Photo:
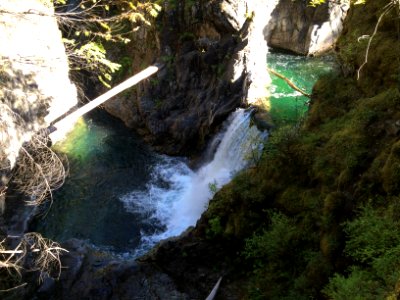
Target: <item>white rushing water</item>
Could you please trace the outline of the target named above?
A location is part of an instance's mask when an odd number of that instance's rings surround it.
[[[160,224],[166,230],[150,233],[142,233],[143,250],[166,238],[180,234],[190,226],[194,225],[206,208],[214,192],[230,181],[235,174],[253,162],[259,154],[267,134],[259,132],[255,126],[250,126],[250,112],[239,109],[232,114],[225,125],[225,131],[218,135],[210,145],[219,143],[212,160],[207,163],[197,170],[193,171],[182,161],[175,158],[163,157],[162,162],[152,171],[152,179],[143,191],[135,191],[122,197],[121,200],[128,211],[135,213],[147,214],[150,222]]]

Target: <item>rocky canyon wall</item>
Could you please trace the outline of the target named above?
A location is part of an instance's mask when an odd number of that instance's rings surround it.
[[[162,67],[157,75],[136,87],[131,93],[120,96],[104,105],[109,112],[121,118],[129,127],[136,128],[150,142],[163,152],[171,154],[186,154],[200,151],[206,143],[207,138],[227,116],[231,112],[238,107],[254,103],[268,96],[265,86],[269,79],[265,66],[267,49],[263,36],[263,31],[271,11],[268,1],[219,1],[164,1],[163,11],[152,28],[142,27],[135,35],[127,51],[128,56],[133,58],[132,74],[153,63],[159,63]]]
[[[279,3],[273,11],[272,16],[264,31],[265,39],[270,47],[288,50],[301,55],[316,55],[321,54],[331,49],[339,37],[343,27],[343,22],[347,14],[349,8],[348,4],[344,3],[329,1],[317,7],[311,7],[308,0],[280,0]]]
[[[130,60],[129,74],[133,74],[156,62],[162,66],[160,72],[130,91],[104,104],[107,111],[123,120],[128,127],[134,128],[159,150],[169,154],[188,154],[201,151],[206,143],[207,139],[230,112],[241,106],[255,105],[262,108],[262,112],[268,111],[267,92],[266,87],[270,80],[265,68],[267,52],[267,46],[285,49],[302,54],[317,54],[331,49],[340,33],[347,6],[329,3],[315,8],[309,7],[306,1],[277,0],[273,1],[231,1],[227,0],[201,1],[180,1],[164,1],[162,11],[152,26],[143,26],[131,36],[132,42],[125,48],[110,50],[117,57],[124,57]]]
[[[75,87],[70,81],[68,75],[69,70],[65,51],[52,7],[46,6],[40,0],[29,0],[18,2],[11,0],[2,0],[0,4],[0,58],[1,62],[0,75],[0,196],[5,188],[10,174],[10,170],[15,164],[18,154],[23,143],[29,141],[36,132],[77,104],[77,99]]]

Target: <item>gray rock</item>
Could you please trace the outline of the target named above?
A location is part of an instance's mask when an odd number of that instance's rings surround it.
[[[260,97],[268,96],[265,87],[268,76],[262,62],[266,60],[267,47],[263,39],[263,30],[267,22],[265,16],[268,12],[266,0],[256,2],[245,0],[235,1],[220,0],[209,2],[198,2],[194,6],[180,0],[173,9],[169,8],[158,19],[159,32],[153,28],[142,28],[146,32],[132,37],[134,41],[127,50],[134,59],[133,72],[139,71],[142,65],[151,64],[155,61],[165,66],[154,78],[142,83],[128,96],[119,97],[104,106],[114,115],[124,120],[125,124],[137,130],[160,151],[170,154],[190,154],[201,151],[209,138],[227,115],[240,106],[244,106]],[[257,10],[263,13],[257,13],[252,20],[248,15]],[[257,40],[259,44],[252,44]],[[140,65],[135,63],[140,60]]]
[[[60,280],[50,287],[45,283],[41,285],[35,294],[39,299],[55,299],[59,300],[74,299],[118,300],[127,299],[149,300],[158,299],[176,299],[182,300],[191,299],[185,294],[180,292],[169,276],[161,271],[150,263],[143,263],[132,260],[122,260],[107,253],[94,249],[83,241],[74,239],[66,242],[62,246],[70,251],[62,257],[62,263],[64,267]]]
[[[264,30],[265,38],[270,47],[289,50],[302,55],[309,55],[320,54],[331,49],[340,35],[344,18],[346,17],[349,6],[345,4],[336,3],[331,0],[315,8],[309,6],[307,1],[280,0],[273,12],[271,20]]]

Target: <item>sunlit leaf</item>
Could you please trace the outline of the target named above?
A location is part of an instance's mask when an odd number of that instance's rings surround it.
[[[108,88],[111,88],[111,85],[105,81],[103,77],[100,75],[99,74],[98,78],[101,83]]]
[[[365,0],[356,0],[358,1],[354,2],[355,5],[365,4]]]

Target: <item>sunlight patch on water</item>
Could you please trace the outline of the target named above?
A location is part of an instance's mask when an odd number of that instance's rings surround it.
[[[81,117],[75,124],[72,130],[66,135],[64,139],[54,145],[53,148],[57,151],[62,153],[67,154],[74,159],[78,159],[84,161],[90,158],[91,150],[94,148],[102,148],[102,140],[109,135],[109,131],[105,128],[97,126],[92,126],[92,120],[86,120]]]

